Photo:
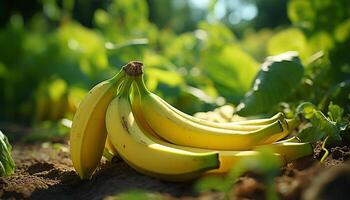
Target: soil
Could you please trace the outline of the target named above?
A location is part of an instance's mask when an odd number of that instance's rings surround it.
[[[16,164],[15,174],[5,178],[0,178],[0,199],[99,199],[124,199],[121,197],[130,197],[127,199],[143,199],[147,196],[151,199],[158,199],[162,197],[166,199],[225,199],[225,194],[218,192],[197,193],[194,188],[196,181],[183,183],[174,183],[162,181],[140,174],[121,161],[108,162],[104,160],[90,181],[80,181],[73,168],[69,155],[69,146],[65,143],[53,143],[24,144],[18,143],[13,146],[13,154]],[[350,146],[332,148],[328,157],[323,164],[317,160],[324,154],[320,151],[320,143],[315,148],[315,154],[288,164],[282,168],[280,174],[275,180],[276,191],[281,199],[303,199],[307,200],[337,199],[347,199],[350,195],[350,164],[348,160],[350,156]],[[259,176],[255,174],[249,173],[240,178],[235,185],[233,193],[237,199],[265,199],[266,187]],[[131,196],[124,192],[134,191]],[[146,196],[142,193],[136,191],[146,191]]]

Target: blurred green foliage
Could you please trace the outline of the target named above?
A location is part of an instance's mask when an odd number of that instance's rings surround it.
[[[275,200],[279,199],[274,183],[274,179],[279,173],[280,167],[284,164],[280,157],[275,155],[271,149],[265,147],[258,150],[260,153],[255,156],[249,157],[239,160],[226,176],[207,176],[201,179],[197,182],[196,187],[197,191],[202,192],[209,191],[213,191],[223,192],[225,196],[221,199],[234,199],[234,185],[238,180],[238,178],[245,174],[249,172],[253,172],[261,177],[261,179],[265,186],[266,190],[265,197],[270,200]]]
[[[136,0],[123,1],[116,0],[95,5],[90,1],[85,2],[70,0],[41,0],[32,5],[34,12],[29,14],[26,12],[12,13],[0,31],[0,91],[1,121],[13,121],[32,124],[48,120],[59,122],[62,118],[71,118],[81,100],[89,89],[99,82],[112,76],[125,64],[131,60],[140,60],[144,62],[147,86],[174,106],[188,113],[209,110],[226,103],[237,105],[253,89],[254,83],[263,74],[259,68],[265,57],[275,55],[289,51],[297,51],[304,69],[304,74],[300,82],[299,74],[291,74],[287,65],[281,66],[282,71],[271,76],[268,88],[273,88],[274,96],[259,90],[264,103],[254,112],[245,114],[268,114],[287,109],[292,112],[300,102],[309,101],[318,106],[320,110],[325,111],[330,101],[343,107],[345,116],[349,113],[349,87],[350,59],[347,53],[350,41],[350,13],[345,0],[335,2],[328,0],[302,1],[298,0],[282,1],[277,5],[272,1],[266,1],[266,5],[259,1],[248,1],[240,4],[255,5],[258,10],[257,16],[249,22],[244,21],[236,26],[228,23],[231,13],[237,12],[228,1],[211,1],[207,9],[194,10],[191,3],[180,3],[176,1]],[[225,15],[221,21],[213,17],[217,11],[218,4],[223,2],[227,5]],[[282,18],[269,23],[274,17],[265,12],[275,7]],[[294,80],[286,93],[283,88],[283,80]],[[184,15],[178,14],[187,9]],[[257,106],[255,99],[251,104]],[[169,13],[165,12],[169,7]]]

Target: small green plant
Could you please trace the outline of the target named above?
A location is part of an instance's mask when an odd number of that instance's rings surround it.
[[[11,154],[11,150],[12,148],[6,136],[0,131],[0,177],[4,176],[8,176],[12,174],[14,170],[15,166],[15,164],[12,158]]]
[[[349,126],[349,121],[344,118],[343,115],[344,110],[340,107],[336,105],[331,102],[328,107],[327,116],[317,109],[313,104],[308,102],[304,102],[298,106],[296,113],[300,117],[310,122],[311,126],[308,126],[302,130],[298,135],[298,138],[303,142],[315,142],[319,140],[323,140],[322,148],[325,152],[324,156],[321,159],[321,163],[325,160],[328,154],[328,150],[325,148],[327,144],[334,145],[338,145],[347,142],[346,136],[346,131]]]

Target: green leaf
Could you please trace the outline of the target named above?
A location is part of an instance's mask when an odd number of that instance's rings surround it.
[[[340,24],[344,19],[348,18],[348,0],[339,0],[335,1],[329,0],[307,0],[309,1],[301,0],[290,0],[288,3],[288,15],[292,23],[297,26],[311,31],[326,30],[329,32],[333,32],[338,24]]]
[[[311,118],[311,123],[316,125],[315,126],[317,127],[322,131],[326,133],[330,138],[329,140],[333,142],[339,142],[342,140],[340,136],[340,131],[336,125],[336,123],[330,120],[320,111],[316,111],[314,116],[315,117]]]
[[[173,71],[169,71],[155,68],[149,68],[147,72],[146,71],[147,78],[147,82],[146,82],[148,87],[151,91],[155,91],[157,87],[159,82],[163,83],[169,86],[174,87],[178,86],[184,83],[184,81],[182,77],[177,73]]]
[[[338,25],[335,31],[335,37],[337,41],[341,42],[345,42],[348,37],[349,39],[350,33],[350,19],[347,19],[346,21]]]
[[[14,170],[15,166],[15,164],[11,156],[11,150],[12,148],[8,141],[7,137],[0,131],[0,172],[0,177],[4,176],[8,176],[12,174]]]
[[[297,114],[301,114],[307,119],[311,119],[313,116],[316,108],[312,103],[308,102],[305,102],[301,104],[297,107],[296,112]]]
[[[230,101],[238,102],[244,95],[244,93],[248,91],[251,83],[258,69],[258,64],[253,58],[243,51],[236,45],[228,45],[223,48],[219,50],[210,49],[206,50],[203,54],[201,63],[203,67],[209,78],[214,82],[215,86],[221,95]]]
[[[299,55],[303,61],[307,59],[308,58],[307,51],[307,42],[306,38],[301,30],[295,28],[291,28],[282,31],[274,35],[268,42],[267,47],[267,51],[269,55],[275,55],[280,54],[284,52],[291,51],[296,51],[300,54]]]
[[[311,126],[311,127],[304,128],[298,135],[298,138],[303,142],[315,142],[321,140],[323,137],[324,139],[325,134],[324,132],[320,132],[315,126]]]
[[[295,24],[299,24],[303,26],[303,27],[307,27],[309,28],[313,27],[312,21],[313,22],[316,16],[316,14],[313,10],[312,3],[311,1],[297,0],[293,0],[288,2],[288,15],[290,20]]]
[[[311,122],[312,126],[305,129],[301,131],[301,132],[298,136],[302,142],[314,142],[319,140],[325,137],[325,136],[329,136],[329,141],[332,143],[340,143],[342,140],[341,135],[340,137],[341,130],[335,121],[333,121],[325,116],[322,112],[317,110],[315,106],[312,103],[306,102],[298,106],[296,110],[297,115],[303,116]],[[335,113],[331,115],[338,116],[339,109],[330,104],[331,110]]]
[[[264,63],[263,63],[259,72],[257,75],[250,91],[247,92],[244,98],[237,108],[239,115],[246,116],[260,114],[269,111],[271,108],[291,95],[292,91],[297,87],[300,82],[303,75],[303,65],[301,64],[296,52],[288,52],[272,57],[268,57]]]
[[[335,105],[331,102],[328,107],[328,115],[330,119],[331,120],[335,122],[341,122],[344,110],[340,107],[337,105]]]

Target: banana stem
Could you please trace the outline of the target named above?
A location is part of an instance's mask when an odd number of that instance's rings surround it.
[[[150,93],[146,86],[145,85],[143,77],[143,63],[141,62],[136,61],[132,61],[123,67],[123,68],[126,74],[134,79],[136,83],[141,96],[146,95]]]
[[[151,93],[150,92],[147,88],[144,82],[144,80],[143,75],[135,77],[134,78],[134,79],[136,83],[139,90],[141,96],[147,95]]]
[[[126,96],[130,94],[129,92],[131,87],[131,85],[133,81],[133,77],[131,77],[127,75],[126,75],[125,79],[121,87],[119,92],[120,96],[124,96],[124,95]]]
[[[325,147],[327,141],[329,137],[328,135],[325,140],[324,140],[321,148],[323,148],[321,149],[325,151],[325,152],[320,161],[322,164],[327,157],[328,157],[329,153],[329,152]]]
[[[111,81],[119,85],[122,80],[125,76],[125,72],[124,70],[120,70],[116,75],[109,79],[109,81]]]

